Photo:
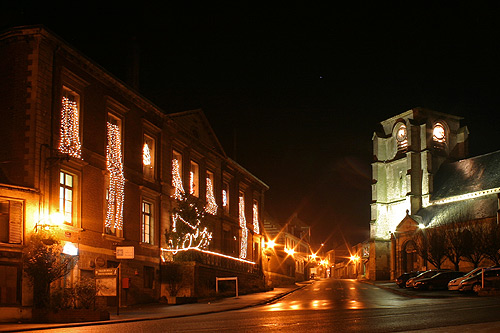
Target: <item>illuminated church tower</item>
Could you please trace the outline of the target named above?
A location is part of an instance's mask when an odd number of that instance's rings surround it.
[[[390,278],[391,235],[399,224],[407,214],[414,214],[428,203],[430,195],[433,190],[433,176],[444,162],[466,158],[468,131],[466,127],[460,127],[460,122],[462,118],[421,108],[415,108],[381,122],[379,130],[373,135],[373,147],[374,161],[372,165],[372,174],[373,178],[370,231],[370,246],[369,279],[377,280]]]

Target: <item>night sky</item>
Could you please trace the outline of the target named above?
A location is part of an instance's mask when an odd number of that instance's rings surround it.
[[[474,156],[500,149],[500,133],[497,114],[500,97],[498,80],[500,76],[500,14],[497,8],[449,1],[446,5],[424,5],[405,2],[403,7],[376,4],[338,7],[332,1],[323,7],[303,2],[291,1],[279,7],[264,3],[237,1],[218,6],[189,1],[166,2],[148,6],[145,1],[128,8],[121,2],[101,8],[85,8],[84,2],[77,6],[46,8],[40,1],[32,5],[2,5],[0,24],[2,28],[25,24],[42,24],[119,78],[128,82],[133,53],[140,57],[140,93],[167,112],[202,108],[227,154],[271,187],[266,196],[266,208],[274,217],[284,220],[294,212],[312,227],[313,239],[319,243],[327,241],[327,247],[337,246],[344,235],[351,244],[369,238],[371,188],[372,136],[378,122],[417,106],[462,116],[470,132],[470,154]]]

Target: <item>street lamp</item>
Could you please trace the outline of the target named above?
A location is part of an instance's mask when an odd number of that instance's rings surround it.
[[[355,276],[357,279],[357,264],[359,260],[360,259],[358,255],[351,255],[350,258],[351,261],[353,262],[355,270]]]
[[[57,211],[53,213],[48,217],[46,217],[38,221],[35,225],[35,232],[38,232],[38,229],[44,230],[48,231],[51,228],[58,227],[64,223],[64,219],[65,219],[64,215],[58,211]]]

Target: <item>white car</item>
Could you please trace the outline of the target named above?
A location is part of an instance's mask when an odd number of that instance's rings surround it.
[[[472,270],[465,275],[461,277],[451,280],[448,284],[448,290],[458,290],[459,288],[460,282],[467,278],[472,276],[481,271],[483,267],[479,267]]]

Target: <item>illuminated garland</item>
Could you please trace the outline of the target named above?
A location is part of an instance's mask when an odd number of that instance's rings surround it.
[[[147,166],[151,165],[151,158],[150,151],[149,147],[147,143],[144,143],[143,150],[143,164]]]
[[[174,250],[163,248],[161,248],[162,253],[161,256],[163,262],[169,261],[169,260],[165,258],[169,257],[167,253],[171,253],[174,254],[181,251],[194,250],[204,253],[213,255],[241,262],[250,264],[255,265],[256,263],[251,261],[233,257],[228,255],[226,255],[219,253],[206,250],[203,250],[198,248],[194,248],[184,249]]]
[[[182,251],[190,249],[202,249],[208,246],[212,238],[212,233],[205,227],[200,232],[200,221],[198,220],[196,225],[194,226],[180,217],[180,214],[173,214],[173,225],[172,229],[175,231],[175,226],[179,220],[181,221],[190,227],[194,231],[189,233],[185,233],[182,237],[176,240],[176,244],[174,244],[174,240],[170,239],[168,241],[168,250],[175,254],[179,251]]]
[[[253,208],[253,224],[254,232],[257,234],[261,233],[260,232],[259,224],[258,211],[258,207],[257,203],[254,203]]]
[[[172,164],[172,185],[175,189],[174,198],[179,199],[181,198],[184,191],[180,174],[180,170],[179,163],[177,159],[173,159]]]
[[[206,188],[207,186],[206,192],[206,196],[207,204],[205,208],[206,212],[212,215],[216,215],[218,207],[215,200],[214,194],[214,190],[212,182],[209,176],[206,179]]]
[[[77,158],[81,158],[81,145],[79,135],[80,134],[79,127],[79,115],[77,103],[73,101],[66,97],[63,97],[62,100],[61,121],[60,134],[60,138],[59,151],[62,153],[68,154],[73,157]]]
[[[125,181],[123,173],[123,167],[121,149],[121,145],[120,130],[119,126],[107,122],[107,129],[108,142],[107,149],[107,169],[110,174],[109,179],[109,189],[107,211],[105,226],[108,228],[123,229],[123,213],[124,191],[124,187]]]
[[[194,172],[192,171],[190,171],[190,193],[192,196],[195,192],[195,187],[194,176]]]
[[[239,201],[239,223],[242,232],[240,244],[240,253],[239,257],[244,260],[247,256],[248,229],[246,227],[245,209],[244,198],[240,196]]]

